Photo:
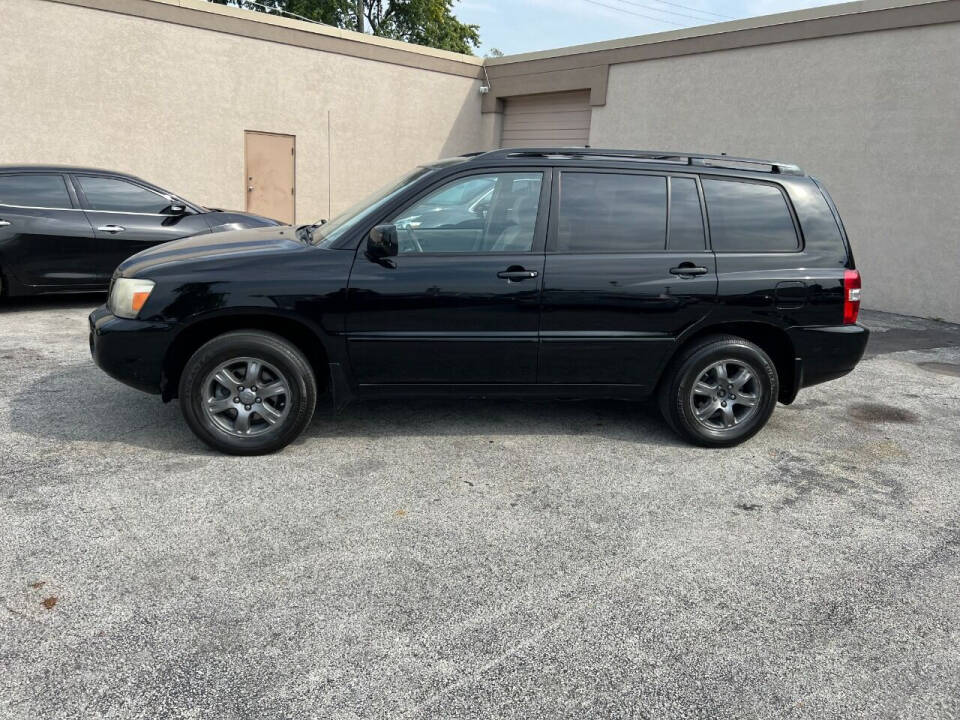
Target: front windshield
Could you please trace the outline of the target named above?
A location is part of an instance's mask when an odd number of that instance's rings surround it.
[[[387,203],[396,195],[408,186],[425,175],[434,171],[436,166],[420,167],[406,173],[398,180],[386,186],[352,206],[328,222],[311,228],[311,243],[320,247],[330,247],[339,239],[361,221],[366,215]]]

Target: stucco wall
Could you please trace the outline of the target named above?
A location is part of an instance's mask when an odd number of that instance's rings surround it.
[[[852,240],[858,265],[864,276],[864,305],[869,308],[960,321],[960,201],[960,23],[858,34],[614,65],[610,69],[606,106],[593,108],[591,145],[714,152],[774,158],[797,163],[824,182],[837,203]]]
[[[297,142],[297,219],[304,222],[328,216],[328,202],[334,213],[418,163],[476,149],[481,136],[479,80],[227,34],[181,25],[37,0],[1,0],[0,17],[3,39],[0,66],[0,162],[59,163],[90,165],[132,172],[207,206],[244,208],[244,129],[294,134]],[[332,163],[328,163],[328,110],[330,114]]]
[[[297,219],[305,222],[333,214],[417,163],[498,144],[502,115],[481,112],[477,60],[370,38],[338,40],[362,57],[194,27],[188,22],[166,22],[43,0],[0,0],[3,45],[0,60],[0,162],[66,163],[109,167],[138,174],[205,205],[244,208],[243,130],[260,130],[297,136]],[[858,33],[624,63],[631,46],[647,43],[636,52],[652,52],[672,36],[617,41],[598,47],[544,53],[541,60],[497,59],[490,67],[495,88],[504,86],[497,73],[520,73],[519,92],[543,92],[562,81],[572,87],[583,79],[583,67],[610,70],[594,78],[599,105],[593,108],[590,143],[594,146],[677,149],[771,157],[797,163],[825,182],[842,210],[865,281],[865,307],[960,321],[960,284],[955,267],[960,250],[960,124],[960,22]],[[159,8],[171,13],[220,14],[220,21],[263,25],[263,32],[301,36],[314,27],[186,0],[96,0],[105,7]],[[748,21],[678,32],[705,47],[757,22]],[[841,6],[780,16],[768,21],[772,33],[810,16],[860,11]],[[945,1],[891,10],[900,20],[956,5]],[[386,46],[399,64],[369,59]],[[868,12],[848,21],[851,28],[876,22]],[[417,67],[418,52],[433,69]]]

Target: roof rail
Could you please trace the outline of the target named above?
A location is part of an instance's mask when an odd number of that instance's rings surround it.
[[[591,157],[601,159],[624,160],[734,169],[792,175],[805,175],[800,167],[794,164],[765,160],[718,155],[664,151],[623,150],[577,147],[558,147],[554,148],[505,148],[476,155],[476,159],[519,158],[539,157],[557,159]]]

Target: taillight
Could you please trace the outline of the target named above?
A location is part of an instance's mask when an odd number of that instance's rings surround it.
[[[856,323],[860,307],[861,293],[861,278],[858,270],[844,270],[844,281],[843,324],[852,324]]]

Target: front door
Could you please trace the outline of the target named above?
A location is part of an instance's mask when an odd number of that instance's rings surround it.
[[[203,216],[188,209],[187,213],[171,213],[171,198],[125,178],[76,174],[72,176],[81,202],[96,234],[97,249],[84,260],[88,271],[100,284],[107,284],[117,266],[127,258],[154,245],[193,235],[209,232],[210,228]]]
[[[388,221],[398,226],[399,256],[377,262],[366,257],[363,242],[358,249],[349,284],[347,326],[348,349],[355,378],[360,385],[422,384],[528,384],[536,382],[538,351],[539,298],[543,275],[546,204],[549,197],[549,174],[541,169],[520,169],[507,172],[474,172],[434,186]]]
[[[245,131],[245,143],[246,211],[291,224],[295,223],[295,136],[261,132]]]
[[[701,194],[694,176],[666,176],[624,171],[577,171],[563,171],[554,193],[557,210],[553,215],[545,267],[541,330],[540,382],[554,384],[609,384],[651,387],[667,354],[683,331],[701,322],[716,304],[717,280],[715,256],[706,249]]]

